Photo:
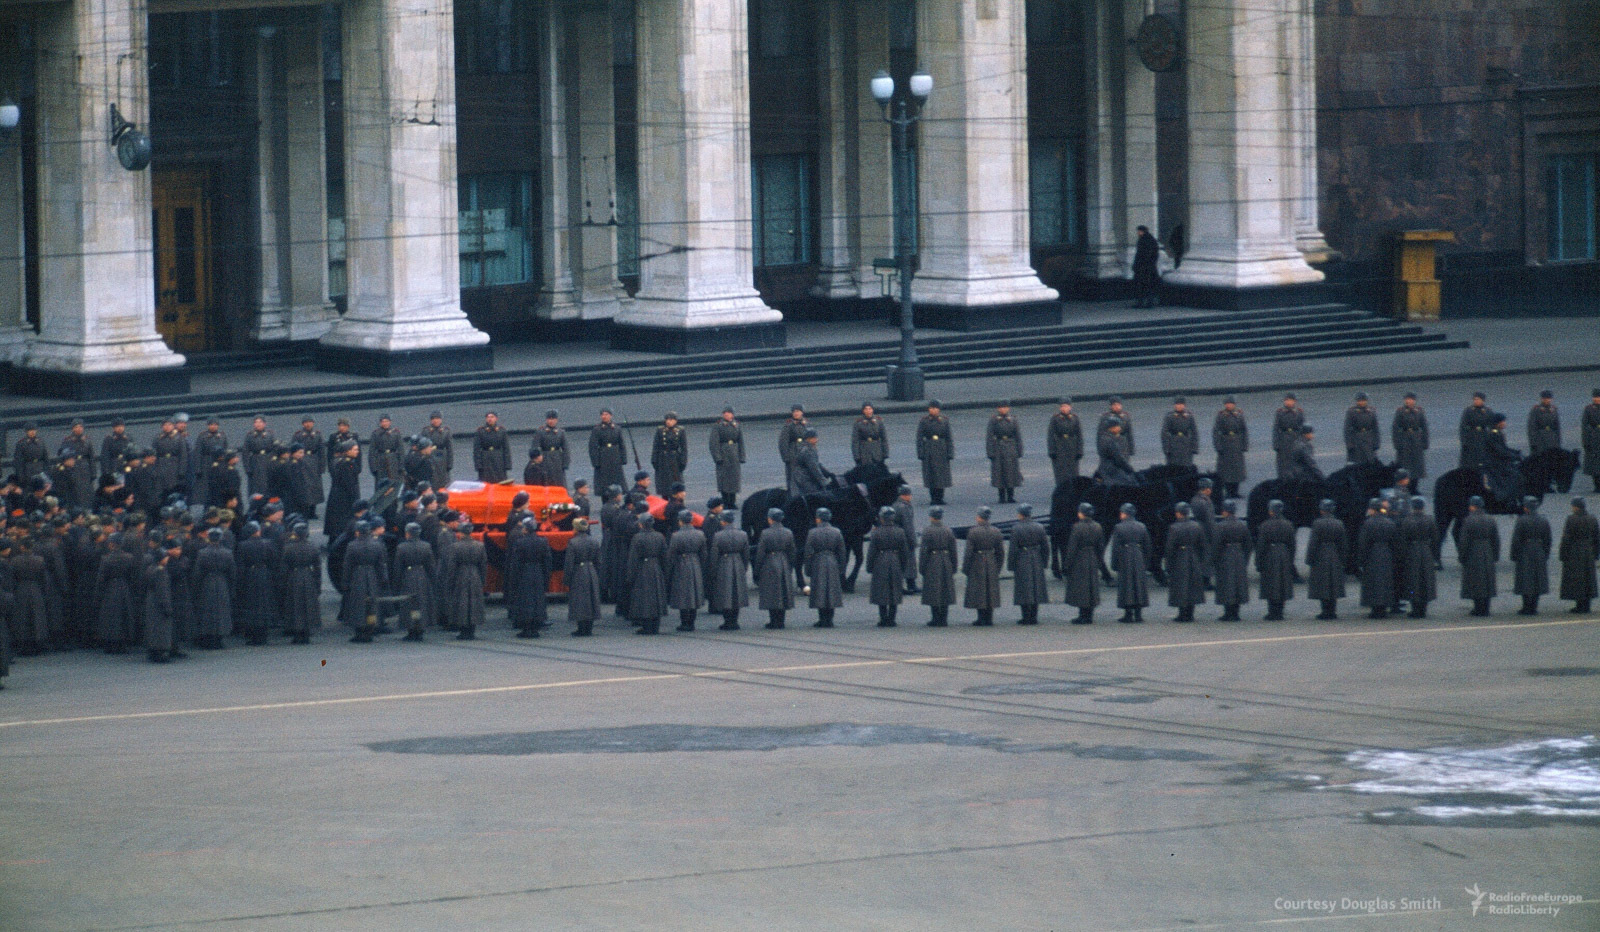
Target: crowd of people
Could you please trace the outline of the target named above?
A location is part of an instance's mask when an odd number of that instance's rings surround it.
[[[782,629],[802,603],[815,612],[815,627],[831,627],[846,595],[847,542],[825,507],[799,540],[775,508],[753,536],[737,518],[747,449],[743,427],[729,407],[706,433],[717,491],[697,513],[687,500],[688,431],[670,411],[650,436],[650,466],[625,481],[632,439],[605,409],[587,437],[590,479],[571,480],[571,506],[535,512],[521,493],[504,521],[483,529],[450,506],[458,442],[439,411],[409,438],[386,416],[362,439],[344,417],[326,437],[309,416],[285,442],[259,416],[236,445],[215,418],[191,434],[187,415],[176,414],[145,447],[116,422],[97,445],[77,421],[52,452],[31,424],[11,448],[0,531],[0,676],[15,656],[78,648],[144,652],[155,663],[185,657],[184,648],[220,649],[229,635],[259,645],[279,631],[302,644],[321,626],[324,585],[339,593],[338,619],[363,643],[397,625],[414,641],[435,627],[469,640],[484,623],[486,583],[498,576],[508,619],[523,638],[548,628],[551,579],[560,572],[573,636],[589,636],[608,609],[649,636],[674,612],[678,631],[693,632],[703,611],[735,631],[746,608],[765,613],[767,628]],[[1388,438],[1408,492],[1375,500],[1354,536],[1325,501],[1298,569],[1296,529],[1274,500],[1270,518],[1252,531],[1238,511],[1251,435],[1245,414],[1230,395],[1211,421],[1215,469],[1192,501],[1176,504],[1161,553],[1133,504],[1121,506],[1108,538],[1092,506],[1082,505],[1057,555],[1062,600],[1091,624],[1105,585],[1124,622],[1141,622],[1159,571],[1178,622],[1191,622],[1208,597],[1233,622],[1251,599],[1250,563],[1267,620],[1281,620],[1300,583],[1324,619],[1334,619],[1353,563],[1361,605],[1379,619],[1401,609],[1422,618],[1437,595],[1438,526],[1416,490],[1427,473],[1428,419],[1409,392],[1391,418]],[[997,405],[983,439],[1001,517],[980,505],[961,535],[945,521],[944,494],[952,485],[956,440],[936,399],[915,427],[914,449],[930,504],[919,527],[910,486],[880,512],[866,540],[867,594],[882,627],[896,626],[904,599],[918,595],[930,626],[947,626],[954,606],[973,610],[975,625],[990,626],[1004,603],[1003,573],[1021,625],[1038,624],[1041,606],[1054,602],[1050,534],[1015,494],[1025,481],[1024,431],[1007,401]],[[1550,560],[1560,561],[1559,596],[1586,614],[1595,598],[1600,526],[1576,497],[1558,535],[1531,495],[1514,524],[1506,554],[1525,615],[1550,591]],[[1087,446],[1099,457],[1094,477],[1113,485],[1134,480],[1134,422],[1116,397],[1088,432],[1068,398],[1046,424],[1045,449],[1055,487],[1078,479]],[[510,434],[491,411],[470,438],[473,479],[568,488],[574,456],[555,410],[533,434],[521,476],[513,474]],[[1499,528],[1476,497],[1456,539],[1463,599],[1487,616],[1502,555]],[[819,493],[833,483],[802,405],[796,405],[776,434],[788,494]],[[1308,415],[1291,392],[1272,415],[1270,434],[1279,479],[1320,478]],[[1479,392],[1460,415],[1460,465],[1480,469],[1517,456],[1506,441],[1507,420]],[[1380,417],[1365,393],[1357,393],[1342,423],[1347,462],[1377,463],[1383,449]],[[1203,431],[1184,398],[1176,398],[1158,430],[1164,464],[1195,466]],[[851,428],[850,455],[857,466],[887,463],[890,431],[866,403]],[[1544,392],[1526,417],[1529,453],[1562,448],[1561,420],[1551,392]],[[1579,419],[1583,469],[1600,491],[1600,388]],[[374,495],[361,497],[362,468],[372,474]],[[553,531],[567,543],[559,554],[549,543]],[[483,531],[496,531],[491,555]]]

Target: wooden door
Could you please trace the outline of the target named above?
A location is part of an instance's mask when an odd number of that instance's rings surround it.
[[[183,353],[208,349],[207,320],[212,304],[211,269],[211,237],[206,175],[196,171],[153,173],[154,241],[157,329],[172,348]]]

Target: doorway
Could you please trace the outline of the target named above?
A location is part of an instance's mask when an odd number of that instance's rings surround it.
[[[213,301],[211,262],[212,251],[207,172],[200,170],[153,172],[153,225],[157,329],[169,346],[182,353],[209,349],[207,324]]]

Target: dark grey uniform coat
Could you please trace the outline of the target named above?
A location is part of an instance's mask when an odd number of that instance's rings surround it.
[[[828,474],[821,464],[815,447],[808,442],[801,444],[790,470],[789,494],[797,496],[819,493],[826,488],[828,481]]]
[[[43,645],[51,639],[46,597],[48,570],[45,560],[35,552],[17,553],[12,559],[11,564],[15,587],[15,597],[10,621],[13,639],[18,645]]]
[[[871,577],[870,602],[874,605],[899,605],[903,597],[904,583],[904,568],[902,562],[906,550],[905,533],[898,525],[880,523],[868,534],[867,565]]]
[[[902,556],[902,564],[908,589],[915,586],[917,575],[917,561],[918,531],[915,519],[915,512],[912,502],[898,496],[891,506],[894,510],[898,524],[905,533],[906,549]]]
[[[1199,449],[1198,430],[1195,418],[1187,410],[1181,413],[1175,410],[1165,414],[1161,432],[1162,449],[1167,464],[1173,466],[1192,466]]]
[[[1395,449],[1397,467],[1408,470],[1414,481],[1426,477],[1426,452],[1430,446],[1427,417],[1420,406],[1408,409],[1403,405],[1396,410],[1391,426],[1391,439]]]
[[[398,486],[404,479],[402,448],[403,437],[398,429],[391,426],[386,430],[381,427],[374,429],[369,439],[369,468],[376,481],[385,479]]]
[[[1248,566],[1252,549],[1251,535],[1245,521],[1237,517],[1225,517],[1219,521],[1216,531],[1214,565],[1214,602],[1224,606],[1238,606],[1249,602]]]
[[[308,541],[292,539],[284,544],[282,558],[285,570],[285,600],[286,629],[291,633],[306,633],[321,625],[320,599],[322,578],[320,553],[316,546]],[[433,601],[430,594],[429,605]]]
[[[1296,533],[1294,526],[1286,519],[1278,517],[1266,520],[1257,528],[1256,543],[1256,564],[1259,577],[1259,596],[1264,601],[1290,601],[1294,596],[1294,564]]]
[[[1114,416],[1122,421],[1122,434],[1126,442],[1126,453],[1131,458],[1135,451],[1133,435],[1133,419],[1131,413],[1125,409],[1119,414],[1115,414],[1109,410],[1101,415],[1097,427],[1097,440],[1109,435],[1109,422]]]
[[[1384,609],[1392,608],[1397,602],[1395,590],[1397,550],[1400,545],[1398,529],[1392,519],[1380,513],[1368,516],[1360,528],[1357,539],[1357,558],[1361,573],[1361,606]]]
[[[419,430],[419,435],[426,438],[433,443],[436,452],[433,461],[433,486],[437,489],[446,488],[451,480],[454,458],[452,430],[442,423],[437,429],[430,424]]]
[[[258,431],[252,429],[245,437],[242,444],[242,463],[247,477],[249,494],[266,493],[268,482],[268,468],[273,458],[271,451],[276,444],[275,434],[269,429]]]
[[[162,495],[172,491],[181,485],[187,473],[188,447],[183,437],[175,431],[155,437],[151,445],[157,456],[155,469],[158,486]],[[265,491],[265,487],[257,489],[252,478],[251,492]]]
[[[887,434],[882,418],[875,414],[870,417],[863,416],[857,419],[852,429],[851,450],[854,461],[859,465],[886,462],[889,452]]]
[[[196,639],[216,639],[232,632],[235,563],[232,551],[220,543],[208,543],[197,552],[192,573],[194,581],[192,588],[196,602]]]
[[[1061,486],[1076,478],[1080,471],[1080,464],[1084,450],[1081,420],[1075,412],[1064,415],[1058,412],[1052,417],[1048,427],[1047,452],[1051,460],[1055,484]]]
[[[567,472],[570,467],[570,451],[565,430],[560,427],[541,426],[535,434],[531,445],[544,451],[544,462],[551,480],[550,484],[565,487],[567,483]]]
[[[135,554],[120,550],[107,552],[100,562],[94,588],[100,602],[96,635],[102,643],[125,643],[131,640],[134,631],[135,597],[139,585],[140,561]]]
[[[711,612],[722,613],[736,610],[748,606],[748,579],[749,539],[746,532],[734,526],[728,526],[715,535],[712,542],[715,558],[713,576],[709,591],[709,605]]]
[[[1527,424],[1527,434],[1530,456],[1548,450],[1561,448],[1561,429],[1559,412],[1553,403],[1547,405],[1542,402],[1530,408]]]
[[[1049,537],[1044,528],[1030,518],[1023,518],[1012,529],[1008,554],[1008,567],[1014,574],[1013,605],[1025,606],[1046,604],[1050,602],[1046,575],[1049,562]]]
[[[1496,564],[1500,555],[1500,539],[1497,523],[1490,517],[1480,511],[1468,514],[1461,522],[1458,549],[1462,570],[1460,597],[1469,600],[1489,599],[1497,595]]]
[[[668,576],[668,598],[669,608],[680,611],[698,611],[705,603],[704,559],[708,545],[704,532],[691,526],[679,528],[670,538],[666,555],[666,564]]]
[[[1413,512],[1399,522],[1401,575],[1398,596],[1416,605],[1434,601],[1437,597],[1436,562],[1438,531],[1436,522],[1431,516]]]
[[[1104,562],[1105,536],[1099,522],[1092,520],[1076,520],[1068,535],[1063,558],[1063,571],[1066,586],[1065,603],[1080,609],[1093,609],[1100,602],[1100,578],[1106,569]]]
[[[955,582],[955,574],[958,561],[957,540],[953,532],[942,523],[932,522],[921,531],[919,562],[922,580],[921,604],[931,607],[948,607],[955,604],[957,597]]]
[[[1316,602],[1341,599],[1346,593],[1346,565],[1348,553],[1347,531],[1343,523],[1336,517],[1322,516],[1313,521],[1306,557],[1308,569],[1307,597]]]
[[[387,550],[382,542],[370,537],[361,537],[351,541],[345,549],[340,580],[343,587],[343,596],[339,618],[341,622],[354,627],[365,625],[368,613],[373,610],[374,601],[387,593]]]
[[[1201,560],[1204,570],[1209,578],[1213,572],[1216,552],[1216,536],[1217,520],[1210,496],[1198,493],[1189,501],[1193,520],[1201,528],[1204,544]]]
[[[950,488],[953,483],[951,469],[954,450],[950,421],[942,415],[924,415],[919,422],[917,432],[917,455],[921,463],[924,487],[931,490]]]
[[[630,585],[627,617],[632,621],[651,622],[665,615],[668,610],[665,561],[667,549],[666,537],[652,528],[642,528],[631,540],[628,560]]]
[[[1347,463],[1374,463],[1378,461],[1378,452],[1381,445],[1381,438],[1377,416],[1374,409],[1356,404],[1347,409],[1344,425],[1344,440],[1347,450]]]
[[[755,574],[758,592],[758,608],[764,611],[787,610],[795,607],[793,574],[797,553],[793,532],[781,525],[770,525],[759,534],[755,556]]]
[[[1129,461],[1129,447],[1126,435],[1114,435],[1109,432],[1101,435],[1098,442],[1099,464],[1097,473],[1103,483],[1112,484],[1127,485],[1136,483],[1136,477]]]
[[[548,584],[552,569],[553,555],[548,542],[536,532],[519,531],[507,537],[505,599],[508,621],[519,630],[545,625],[548,618]]]
[[[494,483],[504,481],[510,474],[510,458],[507,431],[497,424],[495,427],[481,426],[475,431],[473,452],[474,466],[480,481]]]
[[[18,439],[13,449],[13,466],[24,485],[34,477],[46,471],[51,463],[44,441],[38,437],[30,438],[25,436]]]
[[[600,617],[602,602],[601,597],[599,567],[601,544],[589,531],[573,535],[567,546],[563,573],[565,582],[568,587],[568,620],[578,624],[592,623]]]
[[[1120,521],[1114,529],[1110,542],[1111,566],[1117,578],[1118,597],[1117,606],[1125,609],[1149,606],[1149,598],[1147,573],[1153,557],[1153,543],[1147,528],[1142,522],[1131,518]]]
[[[1002,489],[1013,489],[1023,484],[1024,479],[1020,469],[1020,461],[1024,453],[1022,433],[1019,425],[1013,417],[996,414],[989,419],[986,435],[986,455],[990,462],[991,486]]]
[[[1305,481],[1320,480],[1324,478],[1322,471],[1317,465],[1311,444],[1302,439],[1297,439],[1289,449],[1281,455],[1279,477],[1286,481]]]
[[[144,597],[142,618],[144,642],[147,650],[158,651],[172,650],[174,644],[174,607],[170,571],[158,561],[152,561],[143,568],[141,586]]]
[[[1581,442],[1583,450],[1583,468],[1587,475],[1600,479],[1600,404],[1592,403],[1584,408],[1581,418]]]
[[[808,425],[804,419],[797,421],[792,416],[781,426],[778,441],[778,451],[785,468],[785,487],[792,481],[792,468],[800,447],[804,442],[803,436]]]
[[[1205,546],[1203,529],[1191,518],[1176,521],[1168,530],[1163,563],[1166,568],[1169,606],[1183,608],[1192,607],[1204,603],[1204,580],[1203,557]]]
[[[1495,414],[1486,406],[1469,405],[1463,412],[1459,426],[1460,442],[1460,467],[1482,469],[1489,463],[1487,435],[1495,426]]]
[[[1517,517],[1511,538],[1509,555],[1514,567],[1514,580],[1513,593],[1520,596],[1539,596],[1550,592],[1548,563],[1553,541],[1552,529],[1547,519],[1537,514],[1525,514]]]
[[[624,467],[627,460],[624,435],[621,429],[613,423],[608,425],[601,423],[591,429],[588,441],[588,453],[594,473],[593,486],[595,492],[603,495],[610,486],[615,485],[626,490],[627,484],[624,480]]]
[[[599,525],[603,537],[600,543],[601,551],[599,564],[602,598],[605,603],[614,603],[616,599],[616,590],[623,577],[627,551],[623,548],[624,539],[619,530],[619,522],[626,511],[617,503],[609,501],[601,505]]]
[[[805,570],[810,589],[809,606],[816,609],[839,609],[843,603],[843,577],[848,551],[842,532],[830,523],[813,527],[807,534],[804,551]]]
[[[236,607],[237,619],[246,631],[264,634],[280,617],[278,586],[280,553],[273,543],[263,536],[243,538],[236,546],[234,552],[237,571],[238,603]]]
[[[688,446],[687,433],[681,425],[669,427],[664,424],[656,428],[653,441],[651,460],[657,486],[664,494],[673,485],[682,481],[688,460]]]
[[[1275,411],[1273,422],[1273,438],[1272,447],[1275,452],[1280,476],[1282,477],[1289,452],[1302,435],[1300,429],[1307,419],[1303,409],[1297,404],[1292,408],[1281,406]]]
[[[738,423],[719,420],[709,429],[709,452],[716,469],[716,488],[723,496],[740,493],[742,482],[742,464],[746,462],[746,454],[741,427]]]
[[[1562,568],[1559,598],[1577,601],[1600,599],[1600,583],[1597,579],[1596,566],[1597,555],[1600,551],[1600,522],[1593,514],[1570,514],[1564,525],[1559,551]]]
[[[992,610],[1001,607],[1001,597],[999,577],[1004,563],[1004,540],[1002,532],[988,524],[977,524],[968,530],[962,568],[966,581],[963,603],[967,609]]]
[[[441,524],[432,541],[435,557],[435,613],[441,626],[451,627],[455,625],[454,615],[455,605],[452,596],[452,589],[454,582],[454,564],[456,549],[456,541],[453,530],[448,526]]]

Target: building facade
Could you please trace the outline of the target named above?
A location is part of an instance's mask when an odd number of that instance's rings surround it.
[[[873,261],[893,253],[890,131],[867,84],[883,68],[904,92],[914,70],[930,72],[935,89],[913,134],[918,319],[956,329],[1018,326],[1056,317],[1061,297],[1124,294],[1136,226],[1185,231],[1186,252],[1164,281],[1176,300],[1222,307],[1296,300],[1327,277],[1371,291],[1396,229],[1439,226],[1459,233],[1459,268],[1594,280],[1599,67],[1579,28],[1587,5],[1495,0],[1489,13],[1406,13],[1432,58],[1394,47],[1396,33],[1352,3],[1282,0],[716,0],[0,0],[0,96],[18,102],[21,124],[0,140],[0,339],[16,390],[71,396],[184,390],[186,353],[244,352],[287,343],[313,345],[320,366],[380,375],[489,367],[494,341],[608,337],[616,346],[683,351],[782,344],[786,318],[882,315],[884,286]],[[149,168],[125,170],[113,145],[113,109],[153,144]],[[1451,38],[1484,51],[1451,56]]]

